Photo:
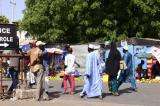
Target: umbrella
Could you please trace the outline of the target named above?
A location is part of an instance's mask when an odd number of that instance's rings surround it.
[[[141,58],[151,58],[152,56],[152,54],[150,53],[139,53],[135,54],[136,57]]]
[[[25,44],[27,45],[23,45],[21,49],[22,49],[22,52],[26,52],[30,50],[31,49],[30,44]]]
[[[50,53],[62,54],[63,52],[64,51],[57,48],[46,48],[46,50]]]
[[[25,40],[21,40],[19,43],[20,46],[26,45],[32,42],[36,42],[36,40],[24,39]]]

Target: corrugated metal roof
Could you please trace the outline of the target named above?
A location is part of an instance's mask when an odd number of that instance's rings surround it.
[[[160,40],[159,39],[145,38],[130,38],[126,40],[128,41],[127,42],[128,44],[139,45],[146,45],[151,46],[156,45],[160,45]]]

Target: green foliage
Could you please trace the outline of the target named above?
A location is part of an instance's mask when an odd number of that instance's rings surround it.
[[[21,22],[22,24],[21,20],[19,20],[13,23],[16,25],[16,29],[19,31],[22,31],[23,30],[21,26]]]
[[[9,22],[8,18],[4,16],[0,16],[0,24],[8,24]]]
[[[60,43],[67,43],[88,42],[114,40],[114,41],[127,39],[125,38],[130,37],[145,37],[160,38],[160,0],[26,0],[26,9],[24,13],[24,17],[22,21],[21,27],[29,32],[34,35],[38,35],[38,38],[45,41],[49,43],[59,42]]]

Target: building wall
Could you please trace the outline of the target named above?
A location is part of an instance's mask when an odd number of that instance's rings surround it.
[[[84,72],[85,70],[85,66],[86,56],[88,53],[88,45],[86,44],[82,44],[84,45],[71,45],[71,46],[73,49],[73,53],[76,57],[78,63],[80,64],[81,68],[78,68],[79,71]]]

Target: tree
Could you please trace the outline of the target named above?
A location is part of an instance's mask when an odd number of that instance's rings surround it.
[[[66,43],[89,42],[99,41],[112,40],[120,40],[124,39],[128,37],[147,37],[160,38],[160,0],[144,0],[146,1],[138,0],[26,0],[26,9],[24,13],[24,17],[21,24],[24,29],[28,31],[33,35],[44,41],[51,43],[55,42]]]
[[[8,18],[4,16],[0,16],[0,24],[8,24],[9,22]]]
[[[19,20],[12,23],[16,25],[17,32],[18,31],[22,31],[23,29],[22,30],[21,23],[22,23],[21,20]]]
[[[160,1],[158,0],[118,0],[104,0],[105,2],[103,3],[104,7],[105,10],[107,14],[106,17],[109,17],[109,19],[115,22],[114,27],[113,27],[115,35],[112,35],[112,37],[116,36],[119,40],[123,39],[127,37],[147,37],[156,38],[160,38],[158,35],[160,35],[160,31],[159,27],[160,27],[159,21],[160,17]],[[108,34],[108,31],[107,32]]]
[[[139,20],[137,21],[138,25],[137,24],[137,29],[135,32],[134,30],[135,34],[135,35],[139,35],[143,37],[149,37],[156,38],[160,38],[160,10],[159,12],[160,8],[160,0],[147,0],[143,1],[139,0],[134,0],[133,3],[133,5],[135,9],[136,13],[134,15],[134,19],[138,18]]]

